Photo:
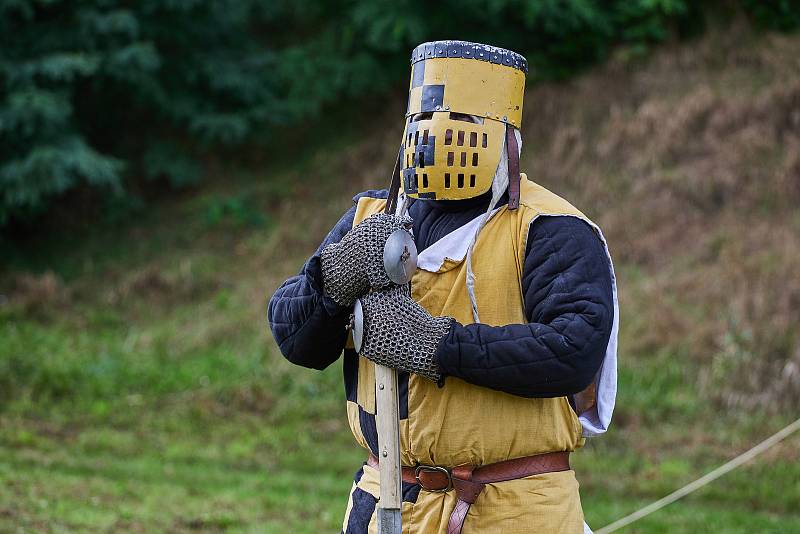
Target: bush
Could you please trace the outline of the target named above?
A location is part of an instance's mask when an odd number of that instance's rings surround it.
[[[410,48],[427,39],[456,38],[487,42],[518,50],[528,57],[535,79],[563,78],[608,56],[612,47],[621,43],[642,49],[702,20],[697,3],[686,0],[617,0],[602,3],[579,0],[546,0],[534,3],[520,0],[444,0],[421,9],[410,2],[376,2],[369,0],[294,2],[290,0],[144,0],[132,3],[115,0],[0,0],[0,209],[0,225],[39,215],[60,195],[79,188],[117,199],[134,181],[163,180],[175,186],[193,184],[202,177],[201,154],[247,142],[270,140],[279,144],[285,128],[315,119],[326,106],[339,100],[379,94],[406,79]],[[797,26],[798,12],[786,2],[761,3],[743,0],[746,9],[761,23],[783,28]]]

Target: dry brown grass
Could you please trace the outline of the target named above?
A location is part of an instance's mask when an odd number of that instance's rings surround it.
[[[0,295],[1,304],[12,303],[25,313],[31,316],[42,318],[55,308],[61,309],[70,304],[72,300],[72,291],[65,285],[60,277],[52,271],[47,271],[41,274],[20,273],[12,275],[5,283],[5,295]]]
[[[623,333],[625,356],[644,357],[657,349],[687,349],[701,366],[696,387],[708,389],[723,405],[778,410],[797,406],[800,401],[800,226],[797,206],[800,201],[800,60],[797,37],[757,36],[740,29],[661,51],[644,67],[631,68],[619,60],[570,84],[543,86],[528,92],[526,103],[526,165],[531,178],[573,200],[602,225],[623,273]],[[628,280],[624,273],[641,272],[644,276]],[[635,316],[626,326],[625,314]]]

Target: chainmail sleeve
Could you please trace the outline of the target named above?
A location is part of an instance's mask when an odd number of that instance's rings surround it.
[[[353,306],[342,306],[324,294],[320,254],[327,245],[339,242],[352,228],[357,207],[352,206],[339,220],[298,274],[285,281],[275,292],[268,304],[267,314],[272,334],[283,356],[295,364],[314,369],[323,369],[338,359],[342,352],[347,338],[346,326]],[[387,190],[370,190],[359,194],[352,199],[355,204],[360,197],[386,198]]]
[[[396,230],[410,227],[412,220],[407,217],[396,217],[391,214],[377,213],[360,222],[337,243],[331,243],[323,248],[320,255],[322,272],[324,280],[324,292],[338,303],[347,306],[352,305],[355,299],[367,293],[370,288],[379,289],[392,284],[385,270],[384,263],[384,247],[390,235]]]
[[[435,358],[435,353],[439,342],[447,333],[453,320],[449,317],[434,317],[411,298],[410,288],[407,284],[371,292],[361,300],[364,312],[364,339],[360,354],[376,363],[400,370],[419,374],[437,383],[441,378]]]

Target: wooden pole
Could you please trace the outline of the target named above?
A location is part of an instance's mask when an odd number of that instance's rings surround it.
[[[376,364],[375,368],[376,386],[376,424],[378,439],[380,485],[380,497],[378,503],[378,533],[383,534],[401,534],[401,509],[402,503],[399,428],[398,383],[396,370]]]
[[[376,427],[378,438],[379,472],[380,478],[380,495],[377,507],[378,533],[383,534],[402,534],[401,515],[402,497],[399,428],[398,382],[397,371],[388,367],[375,364],[376,392]],[[385,210],[386,213],[394,213],[398,210],[397,201],[400,185],[400,167],[404,148],[401,144],[391,179]]]

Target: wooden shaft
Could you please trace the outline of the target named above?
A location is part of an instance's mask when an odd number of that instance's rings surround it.
[[[375,364],[376,390],[376,424],[378,439],[378,449],[380,484],[380,498],[378,502],[379,508],[397,511],[397,518],[402,504],[399,426],[398,385],[396,370]],[[397,525],[390,530],[382,531],[379,524],[379,532],[383,533],[400,534],[400,520],[394,520],[390,522]],[[388,517],[385,513],[379,515],[379,520],[382,516]]]
[[[376,426],[378,438],[378,448],[380,487],[380,494],[377,506],[378,532],[382,534],[402,534],[401,517],[402,494],[401,489],[402,476],[400,459],[399,426],[398,385],[397,371],[388,367],[375,364],[376,410]],[[398,209],[397,202],[400,186],[400,168],[404,148],[401,144],[392,176],[384,213],[395,213]]]

